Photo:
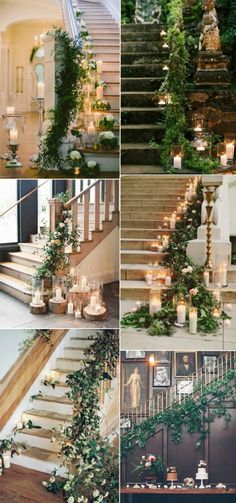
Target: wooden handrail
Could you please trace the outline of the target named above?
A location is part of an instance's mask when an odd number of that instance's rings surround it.
[[[83,190],[77,195],[76,195],[71,199],[69,201],[65,203],[65,206],[68,207],[70,206],[84,195],[88,192],[100,182],[100,180],[95,180],[93,183]]]
[[[34,192],[39,190],[42,186],[50,181],[51,180],[46,180],[40,185],[39,185],[33,189],[23,196],[15,203],[1,214],[0,213],[0,218],[2,217],[16,206],[20,204],[23,201],[32,195]]]
[[[0,397],[0,430],[3,428],[14,412],[44,367],[56,348],[66,335],[67,330],[54,330],[50,338],[50,344],[48,343],[41,337],[36,338],[32,345],[21,355],[19,357],[16,362],[11,368],[1,382]]]

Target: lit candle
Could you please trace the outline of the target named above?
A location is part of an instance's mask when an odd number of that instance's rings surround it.
[[[6,469],[10,468],[10,463],[11,459],[10,454],[6,453],[3,453],[3,460],[4,468]]]
[[[15,145],[19,144],[18,143],[18,130],[15,128],[11,129],[10,130],[10,144]]]
[[[99,127],[99,125],[101,118],[101,113],[97,112],[95,114],[95,121],[96,127]]]
[[[91,295],[90,302],[90,304],[91,308],[95,309],[96,308],[97,300],[97,296],[95,295]]]
[[[223,287],[227,286],[228,282],[227,284],[227,266],[226,264],[222,264],[221,269],[221,283],[222,287]]]
[[[195,334],[197,333],[197,309],[195,308],[190,308],[189,313],[189,333],[194,335]]]
[[[97,100],[102,100],[103,98],[103,86],[101,85],[99,86],[98,86],[96,90],[96,94]]]
[[[176,220],[176,216],[174,212],[171,216],[170,221],[170,229],[175,230]]]
[[[186,320],[186,305],[184,304],[179,304],[177,307],[177,322],[180,324],[184,324]]]
[[[212,313],[214,317],[218,318],[219,316],[220,318],[220,310],[217,308],[216,307],[213,311],[213,313]]]
[[[82,276],[81,281],[81,286],[83,290],[87,288],[87,278],[84,276]]]
[[[207,289],[209,286],[209,271],[204,271],[203,277],[204,281],[204,283]]]
[[[37,85],[37,98],[42,99],[44,98],[44,82],[38,82]]]
[[[223,166],[227,166],[227,156],[228,155],[224,154],[220,156],[220,165]]]
[[[225,321],[224,319],[225,326],[228,328],[232,327],[231,326],[231,320],[230,319],[226,319]]]
[[[164,71],[168,71],[169,69],[170,68],[166,65],[164,65],[163,70]]]
[[[88,127],[88,134],[93,135],[96,133],[96,129],[93,121],[91,121]]]
[[[214,297],[219,304],[220,301],[220,291],[218,290],[216,290],[212,292],[213,297]]]
[[[171,276],[169,275],[168,274],[165,278],[165,286],[169,286],[167,287],[171,286]]]
[[[149,286],[153,283],[152,282],[153,277],[151,273],[147,273],[145,277],[145,279],[147,283],[148,287]]]
[[[232,310],[232,304],[226,304],[226,309],[230,311]]]
[[[41,304],[41,295],[39,290],[38,289],[35,293],[33,301],[33,303],[37,305]]]
[[[166,49],[167,48],[169,47],[167,43],[165,42],[162,47]]]
[[[202,132],[202,129],[200,125],[199,125],[195,127],[194,130],[196,132]]]
[[[152,315],[160,311],[162,307],[162,303],[160,297],[157,296],[152,298],[149,303],[149,311],[151,315]]]
[[[6,109],[6,113],[10,115],[14,114],[15,112],[15,107],[13,106],[8,106]]]
[[[102,60],[98,60],[96,63],[97,73],[100,74],[102,73],[103,69],[103,62]]]
[[[57,287],[55,292],[56,294],[56,299],[57,301],[61,301],[62,297],[61,292],[62,294],[61,289],[59,286],[58,289]]]
[[[174,168],[179,169],[181,169],[182,165],[182,160],[180,155],[175,155],[177,156],[174,156],[173,160],[173,164]]]
[[[166,30],[162,30],[160,34],[162,38],[163,37],[167,35],[168,34],[164,31]]]
[[[81,319],[82,317],[81,312],[78,308],[75,312],[75,318],[77,319]]]
[[[164,106],[166,103],[164,99],[160,99],[158,103],[160,106]]]
[[[74,309],[73,303],[71,302],[69,302],[67,308],[67,314],[72,315],[73,315]]]
[[[234,144],[233,142],[231,143],[226,143],[226,153],[227,159],[232,160],[234,159]]]

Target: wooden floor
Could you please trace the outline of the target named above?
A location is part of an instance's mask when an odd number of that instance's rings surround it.
[[[14,465],[12,465],[10,469],[5,470],[4,475],[0,479],[0,503],[61,503],[65,501],[63,497],[49,493],[46,490],[42,485],[42,480],[48,480],[49,476],[48,474],[31,470]]]

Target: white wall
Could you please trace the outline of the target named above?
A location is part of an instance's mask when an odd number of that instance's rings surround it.
[[[51,20],[51,23],[54,23],[57,18],[61,18],[62,15],[61,10],[61,0],[0,0],[0,31],[4,31],[7,27],[9,25],[13,23],[25,20],[34,20],[38,19],[45,20],[45,18]]]
[[[0,381],[16,361],[19,356],[19,343],[23,341],[30,333],[25,330],[0,330],[0,340],[1,354],[5,356],[0,358]]]
[[[118,24],[120,21],[120,11],[121,9],[119,0],[102,0],[102,2],[110,12]]]
[[[119,231],[117,226],[89,255],[82,261],[79,267],[80,274],[88,275],[94,280],[98,279],[102,280],[104,284],[119,280]]]
[[[236,236],[236,177],[235,175],[231,175],[227,177],[229,180],[229,196],[228,200],[229,208],[229,220],[230,232],[230,236]]]

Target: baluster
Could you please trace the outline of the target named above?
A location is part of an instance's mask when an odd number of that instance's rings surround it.
[[[88,241],[89,239],[89,205],[90,207],[89,200],[89,191],[87,191],[84,195],[84,241]]]
[[[227,353],[225,357],[226,369],[226,374],[228,371],[228,355]]]
[[[164,396],[163,391],[161,397],[161,403],[162,411],[163,413],[164,405]]]
[[[95,187],[95,230],[98,231],[100,230],[100,182],[98,182]]]
[[[110,205],[111,191],[111,187],[112,181],[110,180],[106,180],[105,185],[105,215],[104,217],[105,221],[109,221],[110,213]]]
[[[229,366],[231,370],[232,368],[232,354],[230,350],[229,355]]]
[[[73,218],[72,219],[72,227],[73,231],[76,231],[78,227],[78,210],[79,212],[78,205],[78,200],[77,200],[73,202],[71,207],[72,211]],[[77,245],[73,246],[72,251],[75,252],[77,251]]]
[[[49,222],[49,228],[50,232],[54,232],[56,225],[56,223],[61,214],[62,210],[62,202],[56,198],[48,200],[50,213]]]
[[[114,183],[114,210],[115,212],[119,211],[119,180],[115,180]]]

